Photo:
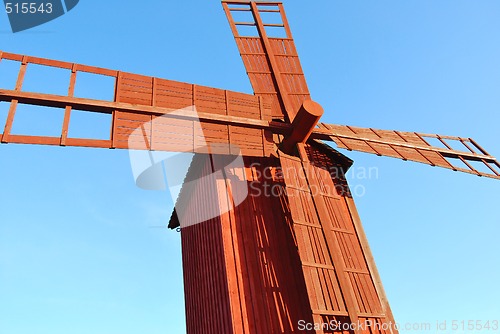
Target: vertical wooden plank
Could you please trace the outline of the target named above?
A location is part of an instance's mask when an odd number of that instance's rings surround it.
[[[281,327],[276,331],[279,333],[285,333],[293,330],[296,325],[291,319],[297,319],[297,309],[301,303],[296,293],[296,289],[290,288],[296,285],[294,274],[293,261],[288,251],[291,247],[291,244],[284,242],[284,223],[283,218],[276,215],[276,208],[280,207],[279,197],[271,196],[273,197],[259,197],[259,208],[261,205],[265,219],[264,223],[268,226],[273,244],[271,248],[272,251],[273,261],[279,269],[280,278],[275,278],[276,289],[279,289],[285,292],[289,292],[287,305],[283,299],[283,294],[279,294],[280,300],[277,306],[278,310],[282,312],[281,319]],[[263,177],[259,182],[263,184],[271,183],[274,188],[275,184],[270,176],[265,174],[265,167],[259,166],[259,171]],[[285,280],[281,279],[284,277],[288,278]]]
[[[197,141],[196,130],[199,126],[201,129],[200,123],[196,120],[195,120],[192,122],[193,126],[193,153],[196,153],[197,151]],[[196,86],[194,83],[192,86],[192,108],[194,112],[196,109]]]
[[[117,142],[115,135],[117,132],[117,123],[118,125],[117,119],[120,111],[114,110],[112,114],[112,122],[110,132],[111,143],[111,147],[112,149],[116,148]],[[115,81],[115,99],[114,97],[115,102],[121,101],[120,100],[120,89],[122,78],[122,73],[118,70],[117,75]]]
[[[196,106],[197,97],[196,94],[197,91],[196,86],[195,84],[192,84],[192,106]]]
[[[153,122],[153,121],[155,117],[156,116],[152,115],[150,117],[150,127],[149,131],[150,141],[150,150],[153,151],[155,150],[154,126],[155,122]],[[152,76],[151,81],[151,89],[152,93],[151,98],[151,106],[156,106],[157,85],[157,78]]]
[[[246,258],[246,262],[248,269],[249,278],[247,282],[251,292],[251,298],[253,307],[255,328],[257,333],[265,333],[269,322],[268,313],[264,308],[266,300],[263,294],[262,280],[259,273],[260,266],[259,266],[257,233],[256,227],[243,219],[241,219],[240,224],[242,228],[242,235]],[[251,217],[253,213],[250,209],[248,202],[243,202],[238,208],[238,213],[244,217]]]
[[[152,77],[152,89],[151,106],[154,106],[153,107],[157,105],[157,83],[158,79],[156,77]],[[150,126],[150,134],[151,150],[154,151],[155,149],[155,132],[154,130],[155,124],[154,120],[155,116],[151,115]]]
[[[157,104],[156,100],[157,98],[157,83],[158,79],[155,77],[153,77],[152,80],[152,106],[156,106]]]
[[[3,58],[3,51],[0,50],[0,64]],[[0,133],[0,143],[3,143],[3,133],[4,132]],[[4,126],[5,128],[5,125]]]
[[[227,141],[229,149],[229,154],[238,154],[238,148],[233,148],[233,146],[231,142],[231,134],[232,126],[230,125],[226,125],[227,129]],[[225,108],[225,115],[230,115],[229,95],[229,91],[228,90],[224,90]]]
[[[66,145],[66,140],[68,136],[68,131],[70,120],[70,119],[72,108],[71,106],[66,106],[65,111],[63,123],[61,136],[60,143],[61,147]],[[73,97],[75,88],[77,72],[76,69],[76,64],[73,64],[70,77],[70,81],[68,91],[68,95],[69,97]]]
[[[234,252],[224,239],[231,238],[231,230],[226,228],[229,217],[229,213],[224,213],[215,219],[215,225],[212,229],[217,232],[215,235],[215,244],[219,244],[220,246],[216,254],[216,264],[218,292],[219,301],[222,306],[219,309],[221,316],[221,320],[224,324],[223,329],[228,332],[234,331],[233,314],[232,306],[231,289],[235,284],[234,282],[236,274],[230,262],[226,261],[225,253],[228,249],[232,255]],[[217,191],[219,199],[219,207],[229,207],[231,204],[230,186],[227,179],[224,174],[224,179],[219,181],[217,185]],[[220,168],[213,161],[213,170]],[[237,325],[241,325],[240,321]],[[217,325],[215,329],[218,330]]]
[[[117,124],[117,119],[118,111],[114,110],[112,113],[112,119],[110,132],[111,142],[111,148],[114,149],[116,148],[116,141],[117,143],[115,136]]]
[[[271,44],[268,38],[261,18],[258,10],[256,2],[251,2],[251,7],[255,22],[265,50],[265,52],[269,61],[272,73],[276,83],[277,87],[276,87],[279,92],[278,97],[282,102],[285,108],[287,116],[290,122],[292,122],[295,116],[297,111],[293,110],[289,96],[280,71],[278,63]]]
[[[200,311],[204,312],[201,314],[204,328],[208,334],[212,334],[212,324],[217,321],[213,314],[214,311],[218,305],[213,305],[216,307],[210,307],[209,300],[214,299],[210,290],[211,285],[210,279],[213,274],[211,271],[210,265],[208,257],[213,253],[208,247],[211,243],[211,242],[207,240],[206,229],[207,224],[205,222],[200,224],[196,224],[196,227],[199,231],[199,256],[201,264],[197,270],[203,270],[204,276],[203,278],[200,277],[198,281],[202,289],[201,294],[204,298],[199,300],[202,304]]]
[[[286,16],[285,13],[284,7],[282,3],[277,3],[282,21],[283,24],[288,38],[290,39],[293,38],[292,35],[288,21]]]
[[[11,100],[11,104],[9,110],[5,126],[1,141],[3,143],[8,143],[9,138],[13,123],[16,110],[18,104],[18,100],[14,99],[15,100]],[[16,83],[15,87],[15,91],[21,91],[28,63],[27,62],[27,56],[23,56],[22,62]]]
[[[227,213],[227,219],[222,227],[224,242],[224,247],[225,263],[228,268],[227,273],[229,292],[231,300],[233,330],[237,333],[248,333],[249,329],[248,318],[246,310],[245,295],[242,285],[243,281],[241,268],[242,266],[238,244],[238,236],[235,226],[235,217],[234,210]],[[228,189],[227,196],[228,202],[232,197],[232,190],[230,180],[226,179],[226,184]]]
[[[228,20],[230,24],[231,29],[235,38],[239,37],[239,34],[234,21],[232,17],[232,15],[228,5],[226,2],[223,2],[222,4]]]
[[[243,304],[249,304],[245,313],[248,323],[248,333],[256,333],[260,325],[256,320],[257,317],[255,308],[255,304],[253,301],[253,285],[251,282],[252,278],[249,258],[251,257],[248,253],[252,250],[246,247],[245,238],[249,238],[245,231],[246,223],[241,221],[242,215],[242,204],[235,209],[235,219],[234,223],[235,229],[235,234],[238,242],[235,247],[237,247],[240,255],[239,257],[241,265],[241,279],[240,291],[242,291],[244,295],[244,299],[241,300]]]
[[[261,134],[263,151],[263,156],[269,156],[270,154],[268,147],[267,141],[265,133],[265,130],[261,130]],[[263,100],[262,96],[258,96],[259,107],[260,117],[261,120],[265,120],[264,109]]]

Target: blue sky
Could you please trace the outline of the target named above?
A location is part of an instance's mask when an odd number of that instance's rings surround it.
[[[58,333],[181,333],[185,332],[179,233],[151,227],[166,225],[173,205],[166,192],[145,191],[135,187],[127,151],[14,145],[0,145],[0,334]],[[326,1],[285,1],[285,6],[312,96],[325,108],[324,122],[382,128],[473,137],[492,154],[500,158],[498,126],[500,122],[500,2],[493,0]],[[350,183],[361,191],[356,201],[397,322],[422,323],[449,320],[500,320],[499,262],[500,242],[499,181],[392,159],[375,157],[359,153],[343,152],[355,160],[354,172],[366,167],[379,170],[369,179],[353,172]],[[149,1],[142,4],[111,0],[107,1],[83,1],[69,13],[56,20],[26,32],[11,34],[6,14],[0,13],[0,50],[98,66],[250,93],[251,88],[219,1]],[[27,119],[25,127],[36,128],[41,122]],[[99,87],[85,93],[101,95]]]

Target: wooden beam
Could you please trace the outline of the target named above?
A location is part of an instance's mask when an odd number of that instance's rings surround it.
[[[8,142],[14,119],[15,114],[19,100],[12,98],[14,99],[4,100],[11,102],[6,122],[1,140],[1,143],[6,143]],[[27,67],[27,56],[22,56],[22,63],[18,75],[14,91],[19,92],[21,91],[25,76]]]
[[[71,109],[71,106],[66,106],[65,111],[61,136],[60,144],[61,146],[65,146],[66,144],[66,140],[68,136],[69,125],[72,107]],[[68,96],[73,97],[74,95],[75,86],[76,82],[76,74],[75,65],[73,65],[71,74],[70,78],[70,82],[68,90]]]
[[[0,89],[0,101],[6,101],[17,100],[21,103],[53,107],[65,108],[70,105],[72,109],[110,114],[115,110],[122,111],[132,112],[140,114],[164,116],[181,119],[196,120],[217,124],[231,125],[259,129],[270,129],[279,133],[288,133],[291,129],[290,125],[277,122],[272,122],[264,120],[252,119],[244,117],[233,116],[214,114],[185,109],[176,109],[116,102],[112,102],[65,96],[7,90]]]
[[[281,101],[285,109],[286,115],[291,123],[295,117],[297,110],[292,110],[292,105],[290,100],[287,94],[288,92],[284,83],[281,75],[279,66],[274,53],[273,49],[269,40],[263,23],[259,13],[259,10],[255,2],[250,2],[250,4],[256,25],[260,36],[262,40],[263,44],[269,63],[272,72],[273,72],[272,76],[274,77],[277,87],[278,93],[278,97]]]

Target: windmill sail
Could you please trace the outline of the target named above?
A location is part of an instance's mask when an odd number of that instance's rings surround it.
[[[255,95],[269,98],[272,102],[272,117],[292,122],[303,101],[310,99],[310,95],[298,56],[291,32],[281,3],[273,2],[258,2],[237,0],[235,1],[223,1],[222,3],[253,88]]]
[[[378,277],[361,225],[356,222],[357,215],[348,192],[337,173],[331,173],[331,168],[335,169],[335,161],[322,151],[306,145],[303,150],[302,159],[284,154],[280,154],[280,161],[287,201],[290,212],[290,222],[296,242],[313,317],[315,323],[328,323],[334,319],[340,322],[355,324],[364,324],[371,323],[374,328],[387,328],[384,333],[398,334],[397,329],[390,325],[395,322]],[[355,328],[353,333],[362,333],[361,328]],[[375,330],[372,333],[383,333]]]
[[[236,153],[248,156],[269,156],[273,148],[272,135],[266,129],[271,118],[271,106],[264,99],[257,96],[112,70],[3,52],[0,51],[0,62],[11,62],[18,69],[13,78],[14,84],[8,89],[0,86],[0,103],[7,103],[7,115],[5,124],[0,124],[0,139],[2,143],[12,143],[109,148],[136,149],[203,153],[207,152],[225,154]],[[64,116],[58,136],[39,136],[29,132],[21,134],[12,130],[20,104],[50,107],[50,109],[36,110],[45,113],[57,113]],[[110,114],[112,121],[109,139],[73,138],[68,135],[73,111]],[[84,75],[111,79],[114,84],[108,101],[77,97],[75,91]],[[28,87],[29,91],[24,89],[25,78],[38,68],[42,68],[50,75],[64,72],[68,79],[63,85],[65,95],[46,94],[43,81],[38,81],[36,88]],[[96,125],[87,123],[88,128]]]
[[[494,157],[490,155],[472,139],[450,136],[443,136],[435,134],[425,134],[414,132],[405,132],[385,130],[319,123],[319,127],[312,136],[313,138],[330,140],[335,142],[339,148],[397,158],[426,164],[491,178],[500,179],[500,164]]]

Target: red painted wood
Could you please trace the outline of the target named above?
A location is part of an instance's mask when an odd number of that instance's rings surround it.
[[[235,175],[246,175],[251,195],[232,211],[211,220],[183,228],[181,232],[185,278],[186,310],[189,333],[297,333],[298,320],[325,322],[335,318],[344,321],[364,321],[369,318],[384,324],[394,320],[382,291],[379,277],[372,273],[374,265],[372,258],[363,250],[364,234],[359,233],[347,202],[350,195],[344,180],[333,178],[327,168],[339,167],[339,161],[326,150],[308,147],[309,164],[293,157],[277,159],[245,158],[245,166],[233,171]],[[206,206],[228,207],[233,191],[231,183],[220,178],[213,184],[204,181],[188,192],[181,192],[176,208],[181,208],[184,223],[197,222],[197,215]],[[214,163],[208,156],[199,156],[191,167],[189,179],[203,177],[223,168],[225,163],[219,159]],[[218,323],[216,331],[206,323],[199,323],[198,317],[203,308],[205,316]],[[272,196],[263,196],[261,192],[269,185],[280,191]],[[221,318],[215,312],[223,304],[230,318]],[[219,285],[221,279],[219,270],[223,270],[223,284]],[[210,284],[208,291],[200,288]],[[217,253],[217,263],[211,262]]]
[[[305,123],[296,113],[310,96],[285,14],[281,3],[228,0],[223,4],[256,96],[123,72],[52,60],[0,52],[0,58],[21,62],[20,70],[15,90],[0,90],[0,100],[10,102],[10,109],[0,142],[174,151],[217,154],[223,156],[197,155],[188,176],[201,181],[192,186],[184,185],[171,226],[181,217],[187,328],[189,333],[297,333],[299,321],[325,323],[335,320],[345,323],[371,321],[374,325],[368,329],[356,329],[355,333],[397,333],[396,329],[378,330],[377,325],[395,323],[347,185],[338,169],[350,165],[349,160],[326,146],[304,146],[308,139],[332,140],[342,148],[409,160],[500,179],[500,164],[471,139],[464,138],[323,124],[315,128],[316,120]],[[18,102],[62,108],[66,110],[60,138],[10,134]],[[21,92],[21,85],[30,63],[73,70],[67,96]],[[72,109],[113,114],[110,139],[66,138]],[[115,78],[115,101],[100,101],[73,97],[76,74],[81,71]],[[240,36],[231,12],[244,10],[251,12],[255,21],[245,24],[257,27],[257,36]],[[233,210],[228,209],[241,190],[237,184],[245,175],[249,196]],[[224,170],[233,158],[230,153],[246,155],[244,166]],[[298,150],[300,158],[282,154],[279,159],[269,157],[277,154],[275,147],[284,140],[286,153]],[[282,24],[264,22],[262,12],[280,13]],[[284,28],[287,37],[273,37],[266,32],[269,27]],[[484,163],[493,174],[477,172],[469,161]],[[454,151],[447,142],[454,141],[463,145],[463,151]],[[351,333],[351,331],[318,329],[315,333]],[[461,160],[469,169],[455,167],[449,158]],[[428,145],[429,138],[438,139],[446,148]],[[215,178],[206,177],[222,170],[226,171]],[[209,220],[203,214],[212,211]],[[169,120],[160,117],[171,113]],[[271,189],[279,192],[266,194]]]

